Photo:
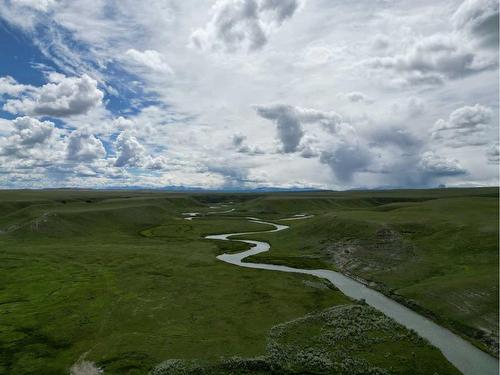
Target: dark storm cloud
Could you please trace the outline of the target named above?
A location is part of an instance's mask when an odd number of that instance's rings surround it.
[[[256,108],[259,115],[264,118],[276,122],[278,135],[281,142],[284,153],[289,153],[296,152],[299,144],[304,134],[298,115],[292,106],[284,105],[276,105],[272,106],[259,106]]]
[[[345,143],[340,145],[333,151],[322,151],[320,158],[321,163],[328,165],[339,181],[343,183],[348,183],[352,181],[353,175],[357,172],[365,171],[372,159],[368,150],[356,144],[349,144]]]
[[[343,120],[341,116],[333,111],[327,112],[281,104],[264,106],[255,106],[256,110],[259,115],[264,118],[275,122],[277,126],[278,136],[282,145],[283,153],[292,153],[299,150],[299,145],[304,135],[302,124],[308,124],[317,123],[321,125],[329,132],[333,134],[336,133],[338,126],[341,125]]]

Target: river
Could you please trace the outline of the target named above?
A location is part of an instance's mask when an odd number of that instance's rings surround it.
[[[224,234],[206,236],[205,239],[237,241],[253,245],[252,249],[235,254],[222,254],[216,258],[222,261],[242,267],[284,272],[308,274],[329,280],[333,284],[344,294],[357,300],[364,299],[367,303],[404,326],[415,331],[422,337],[426,339],[433,345],[438,348],[449,361],[465,375],[499,375],[499,363],[497,359],[474,346],[459,336],[435,323],[429,319],[394,301],[381,293],[374,290],[359,282],[340,273],[329,270],[310,270],[277,265],[243,262],[244,258],[267,251],[271,248],[267,242],[238,239],[230,239],[229,237],[281,231],[289,228],[289,226],[272,223],[249,217],[248,221],[274,226],[274,229],[268,231]],[[306,219],[312,216],[295,217],[281,220],[293,220]]]

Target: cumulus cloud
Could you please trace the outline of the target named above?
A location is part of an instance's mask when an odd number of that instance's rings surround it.
[[[251,146],[247,144],[247,138],[245,135],[239,134],[234,134],[231,139],[231,142],[234,148],[236,148],[237,152],[239,153],[251,155],[255,155],[264,154],[264,150],[257,146]]]
[[[332,133],[336,132],[338,127],[343,121],[342,116],[333,111],[327,112],[281,104],[276,104],[265,106],[256,106],[257,113],[263,118],[274,121],[277,125],[278,137],[282,145],[282,151],[285,153],[292,153],[297,151],[302,138],[304,135],[302,124],[313,123],[319,123],[327,130]]]
[[[30,89],[32,87],[28,85],[19,84],[15,79],[10,76],[0,77],[0,95],[4,95],[16,97],[22,93]]]
[[[432,139],[450,141],[450,145],[462,146],[468,144],[483,144],[487,141],[484,138],[484,131],[489,127],[492,120],[492,111],[490,108],[477,104],[473,106],[465,106],[457,109],[450,114],[448,119],[438,119],[431,130]]]
[[[464,33],[464,32],[474,40],[478,41],[482,45],[488,47],[498,48],[499,38],[499,4],[497,0],[465,0],[453,15],[452,20],[454,26],[457,31]]]
[[[81,162],[91,162],[97,159],[105,158],[106,154],[106,151],[100,139],[96,138],[94,135],[84,131],[74,131],[69,137],[67,148],[67,159],[69,160]]]
[[[135,49],[128,49],[125,54],[125,63],[130,66],[134,67],[138,69],[149,69],[150,71],[162,73],[173,74],[173,70],[167,62],[165,62],[163,57],[158,51],[154,50],[149,50],[139,51]]]
[[[16,174],[20,174],[20,178],[34,178],[33,176],[42,176],[46,169],[59,162],[65,160],[64,153],[65,144],[64,137],[64,131],[60,130],[51,121],[41,121],[35,118],[27,117],[19,117],[14,120],[10,121],[10,133],[4,136],[0,136],[0,173]]]
[[[213,16],[207,25],[194,31],[191,35],[191,41],[194,46],[201,49],[223,50],[231,52],[241,49],[252,51],[262,48],[267,42],[272,29],[279,27],[285,20],[293,16],[300,4],[299,0],[218,0],[213,7]]]
[[[422,38],[412,44],[405,52],[392,56],[386,56],[370,58],[361,63],[374,70],[391,72],[396,76],[388,78],[393,85],[405,86],[424,85],[438,85],[443,84],[445,80],[450,80],[462,78],[472,74],[498,67],[498,60],[496,56],[490,56],[472,48],[462,39],[453,34],[437,34]]]
[[[423,173],[425,177],[432,178],[462,175],[466,173],[466,171],[460,164],[457,160],[443,157],[438,155],[432,151],[428,151],[423,154],[421,158],[420,162],[417,167],[419,171]]]
[[[10,155],[18,157],[28,157],[31,149],[38,145],[45,144],[49,142],[55,132],[55,127],[53,123],[49,121],[40,121],[34,118],[28,117],[19,117],[12,121],[14,129],[8,137],[4,139],[3,146],[1,149],[1,155]]]
[[[133,136],[126,132],[122,132],[117,138],[116,142],[116,146],[118,153],[118,157],[115,162],[115,166],[120,167],[127,166],[138,167],[143,166],[146,155],[146,151],[143,145]]]
[[[475,56],[473,52],[463,47],[463,44],[451,37],[447,36],[433,35],[419,41],[403,54],[385,57],[377,57],[367,61],[369,66],[376,69],[385,69],[408,74],[407,80],[411,83],[440,83],[444,77],[451,79],[462,77],[494,66],[488,65],[478,64]]]
[[[65,117],[84,114],[101,103],[104,95],[102,91],[98,89],[96,80],[85,74],[81,77],[69,77],[59,74],[51,74],[49,78],[51,82],[41,87],[33,88],[28,91],[20,92],[16,95],[22,95],[21,99],[8,99],[4,105],[4,110],[13,113],[22,113],[40,116]]]
[[[115,145],[117,152],[117,157],[114,164],[117,167],[132,167],[145,168],[155,170],[165,169],[167,166],[166,160],[162,157],[158,157],[154,158],[150,155],[148,153],[145,147],[132,135],[128,132],[122,132],[116,139]]]

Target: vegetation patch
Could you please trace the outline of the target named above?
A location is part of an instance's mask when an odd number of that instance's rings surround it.
[[[417,335],[374,309],[364,304],[338,306],[275,326],[270,332],[265,355],[249,359],[238,357],[223,359],[214,365],[195,361],[171,360],[163,362],[152,371],[151,375],[182,374],[308,374],[356,375],[390,375],[425,374],[456,375],[460,374],[451,364],[442,359],[442,354]]]

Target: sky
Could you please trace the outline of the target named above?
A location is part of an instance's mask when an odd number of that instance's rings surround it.
[[[46,0],[0,0],[0,188],[31,188],[182,187],[212,189],[300,188],[323,189],[423,188],[440,186],[498,186],[499,170],[499,5],[497,0],[211,0],[151,0],[139,4],[136,0],[92,0]]]

